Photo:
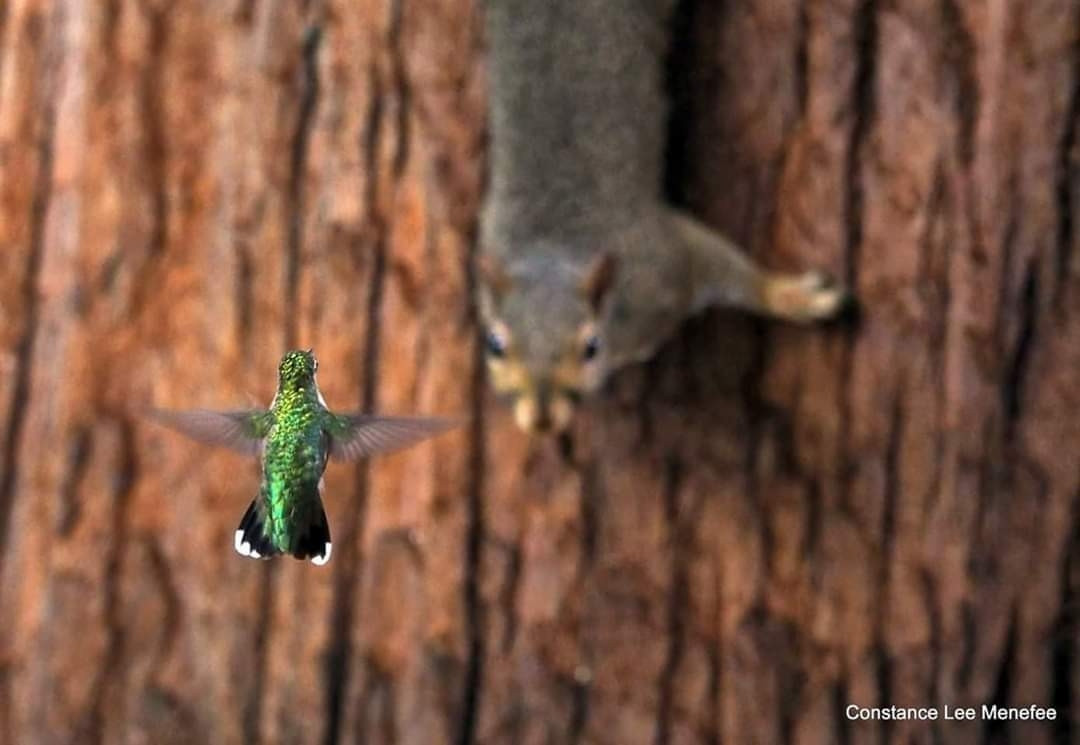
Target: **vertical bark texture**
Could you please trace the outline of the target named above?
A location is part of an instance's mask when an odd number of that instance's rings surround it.
[[[651,364],[628,370],[583,415],[569,443],[527,442],[483,386],[472,310],[469,260],[484,174],[484,51],[477,0],[9,0],[0,4],[0,743],[689,743],[1070,742],[1080,738],[1080,544],[1076,528],[1080,475],[1080,4],[1075,0],[743,0],[682,2],[672,63],[671,193],[775,268],[823,267],[850,281],[863,305],[858,328],[796,329],[717,312],[691,321]],[[269,401],[278,357],[290,345],[317,349],[325,395],[334,407],[467,414],[466,428],[398,455],[327,471],[327,506],[336,547],[330,566],[240,560],[230,536],[256,485],[251,463],[183,440],[131,416],[141,405],[223,407]],[[1055,705],[1054,723],[849,722],[846,704],[914,706]]]

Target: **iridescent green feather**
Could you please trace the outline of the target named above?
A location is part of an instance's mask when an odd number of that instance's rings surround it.
[[[319,484],[326,462],[326,442],[322,424],[322,410],[317,391],[302,386],[279,391],[273,410],[275,423],[266,439],[263,455],[264,488],[265,503],[262,507],[266,535],[277,550],[291,553],[299,531],[321,512]]]

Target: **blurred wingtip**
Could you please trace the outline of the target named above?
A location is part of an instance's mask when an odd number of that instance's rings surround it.
[[[168,427],[175,427],[183,422],[187,418],[199,415],[204,410],[192,410],[180,411],[158,407],[151,405],[146,405],[136,410],[136,415],[141,418],[149,420]]]
[[[467,421],[467,417],[457,416],[440,416],[431,418],[434,428],[441,432],[457,428],[463,426]]]
[[[422,432],[428,437],[436,437],[458,428],[464,425],[466,421],[464,417],[446,416],[426,416],[414,418],[413,423],[418,425],[417,432]]]
[[[465,417],[446,415],[434,415],[430,416],[419,416],[398,418],[394,417],[389,418],[408,424],[411,424],[425,431],[435,435],[457,428],[465,424],[467,420]]]
[[[169,411],[150,404],[143,404],[132,409],[131,413],[135,418],[142,419],[164,424],[170,417]]]

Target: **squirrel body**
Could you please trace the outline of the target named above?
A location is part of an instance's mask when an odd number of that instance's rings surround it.
[[[808,321],[835,314],[847,294],[820,274],[783,275],[763,271],[728,240],[689,215],[666,204],[662,192],[667,113],[663,76],[674,0],[489,0],[486,8],[489,51],[490,179],[480,227],[480,309],[486,328],[488,370],[496,391],[513,397],[515,419],[524,430],[562,429],[570,422],[576,400],[600,387],[613,370],[649,358],[686,318],[711,305],[728,305],[791,320]]]

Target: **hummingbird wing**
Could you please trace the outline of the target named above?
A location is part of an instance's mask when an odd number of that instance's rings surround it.
[[[262,443],[274,421],[272,412],[264,410],[255,410],[224,412],[204,410],[174,411],[151,409],[148,414],[151,419],[180,432],[194,439],[214,445],[222,446],[246,455],[258,455],[261,451]]]
[[[445,431],[459,424],[457,420],[445,418],[386,417],[356,414],[331,414],[325,427],[331,441],[330,455],[339,460],[353,460],[371,455],[400,449]]]

